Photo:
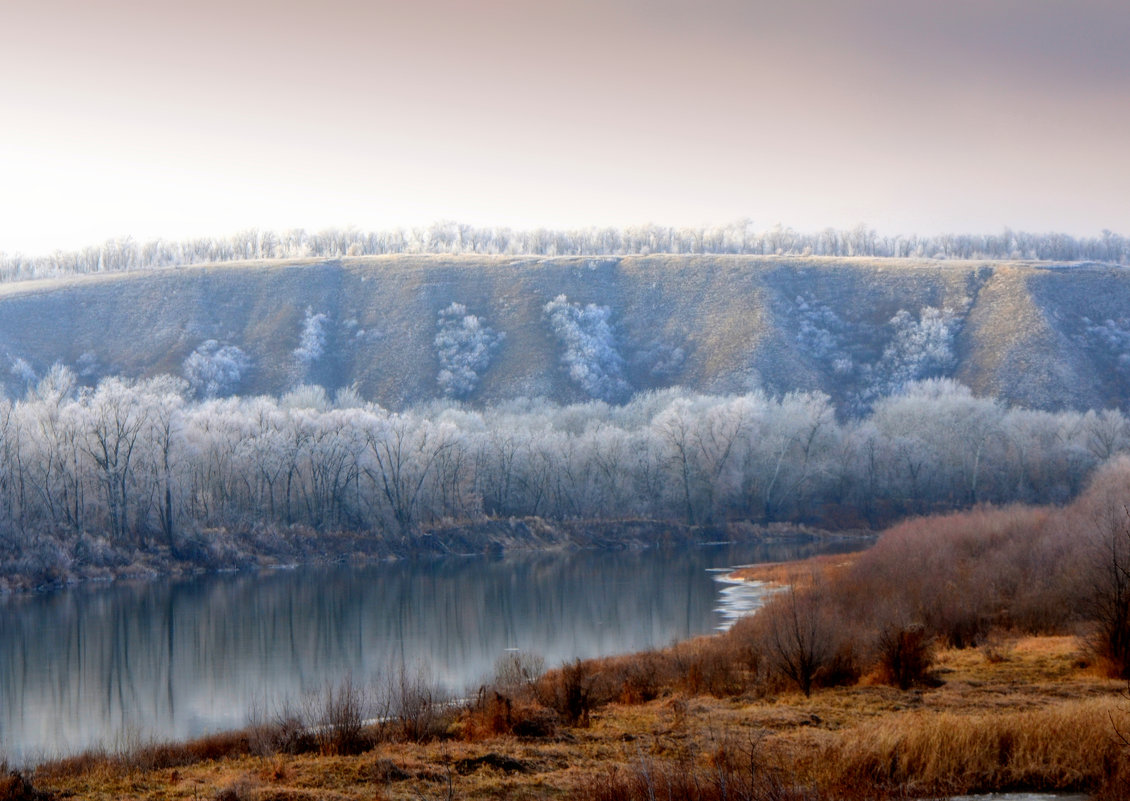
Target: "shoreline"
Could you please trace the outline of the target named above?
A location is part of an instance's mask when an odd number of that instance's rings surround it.
[[[252,528],[244,531],[205,530],[187,547],[172,549],[165,545],[112,554],[98,537],[87,538],[103,547],[96,560],[85,564],[69,556],[66,568],[50,567],[21,572],[0,560],[0,599],[31,593],[47,593],[84,584],[110,584],[120,581],[151,581],[220,573],[295,568],[308,565],[367,564],[405,560],[498,555],[510,553],[582,550],[633,550],[733,542],[821,541],[830,539],[873,540],[878,534],[856,530],[836,531],[785,523],[762,525],[743,521],[693,526],[669,521],[627,520],[546,521],[540,518],[505,518],[426,528],[414,534],[347,532],[317,532],[298,526],[283,531]]]

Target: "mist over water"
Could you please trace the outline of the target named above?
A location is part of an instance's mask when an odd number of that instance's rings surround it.
[[[672,551],[554,553],[501,558],[458,558],[357,567],[314,568],[208,576],[184,580],[79,587],[49,594],[8,598],[0,610],[0,753],[17,762],[73,752],[99,743],[111,746],[133,737],[182,738],[244,725],[253,705],[269,711],[348,676],[362,683],[397,665],[424,666],[450,691],[460,693],[483,682],[507,648],[537,652],[553,667],[569,659],[645,649],[714,630],[725,622],[722,588],[711,568],[796,558],[816,552],[813,544],[708,546]]]

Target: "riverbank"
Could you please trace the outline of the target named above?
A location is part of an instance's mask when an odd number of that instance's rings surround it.
[[[159,578],[228,570],[249,570],[306,564],[369,563],[402,559],[481,555],[533,550],[632,549],[679,546],[711,542],[748,542],[872,537],[872,533],[855,531],[835,532],[793,524],[757,525],[745,522],[693,526],[676,522],[648,520],[582,520],[556,521],[534,518],[485,519],[457,524],[430,526],[405,534],[396,532],[318,531],[301,525],[282,528],[260,525],[237,530],[217,528],[179,534],[172,545],[153,541],[130,548],[112,545],[107,539],[87,534],[72,540],[43,535],[18,547],[0,545],[0,594],[52,589],[84,582]]]
[[[709,662],[719,644],[735,641],[732,634],[686,642],[666,651],[583,663],[583,677],[557,670],[539,679],[540,695],[504,697],[492,689],[466,705],[443,708],[422,729],[405,726],[402,719],[352,732],[353,743],[314,738],[304,745],[266,736],[263,726],[178,746],[136,746],[118,754],[100,753],[42,765],[28,776],[41,798],[126,799],[419,799],[423,798],[640,799],[668,794],[705,799],[728,797],[787,799],[940,797],[953,794],[1024,789],[1093,792],[1096,798],[1124,798],[1128,789],[1124,733],[1130,731],[1130,702],[1123,696],[1124,683],[1100,677],[1074,637],[1001,637],[979,648],[939,649],[933,663],[934,686],[900,690],[865,677],[854,686],[816,689],[811,696],[754,681],[722,691],[708,681]],[[573,679],[594,704],[573,718],[552,709],[551,688],[568,690]],[[657,667],[661,654],[668,664],[683,665],[673,673]],[[654,686],[644,687],[649,661],[653,666]]]
[[[183,745],[144,746],[41,765],[30,777],[35,786],[60,797],[105,798],[345,799],[500,798],[641,801],[663,798],[799,801],[942,798],[964,794],[1023,790],[1085,792],[1098,801],[1130,798],[1130,699],[1125,695],[1127,665],[1105,617],[1087,614],[1104,594],[1103,576],[1078,555],[1083,536],[1130,536],[1130,526],[1092,532],[1067,524],[1126,495],[1087,495],[1079,508],[981,510],[897,525],[858,557],[832,555],[781,565],[761,564],[744,572],[752,580],[789,585],[723,634],[687,640],[666,648],[565,664],[548,672],[527,652],[510,653],[467,701],[452,705],[426,680],[403,673],[386,678],[374,691],[349,685],[329,689],[299,710],[258,717],[251,729]]]

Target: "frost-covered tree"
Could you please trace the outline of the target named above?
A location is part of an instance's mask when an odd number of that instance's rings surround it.
[[[891,258],[1030,259],[1064,262],[1130,263],[1130,238],[1105,230],[1100,237],[1076,238],[1054,233],[1036,234],[1006,230],[996,235],[883,236],[861,224],[852,229],[803,233],[778,225],[763,231],[755,230],[750,220],[737,220],[729,224],[690,228],[644,225],[621,229],[599,228],[564,230],[475,227],[445,220],[426,227],[372,231],[329,229],[314,233],[299,229],[278,232],[249,230],[226,236],[181,241],[116,239],[74,251],[59,251],[39,257],[0,253],[0,282],[64,275],[164,269],[177,265],[235,261],[251,258],[325,258],[402,253],[524,254],[546,256],[616,256],[630,254],[720,254],[858,256]]]
[[[74,394],[77,382],[74,372],[68,367],[57,361],[36,384],[33,388],[29,388],[29,399],[33,398],[58,406],[65,400],[70,399]]]
[[[592,398],[613,402],[625,401],[632,389],[623,376],[624,361],[619,352],[611,320],[611,308],[590,303],[584,306],[570,302],[564,294],[545,304],[544,310],[563,349],[561,359],[572,380]]]
[[[333,407],[339,409],[362,408],[367,404],[355,384],[345,387],[340,387],[334,394]]]
[[[669,378],[677,374],[682,368],[686,359],[686,354],[683,348],[657,339],[635,353],[632,358],[633,366],[644,369],[653,377],[659,379]]]
[[[960,321],[952,311],[927,306],[921,309],[917,321],[909,311],[901,310],[892,317],[888,324],[892,335],[879,360],[869,368],[868,386],[864,393],[866,399],[897,394],[912,382],[946,375],[956,366],[957,358],[953,348]]]
[[[101,382],[96,389],[80,398],[83,432],[80,446],[93,463],[105,508],[108,532],[117,540],[124,541],[132,535],[130,513],[135,501],[136,477],[136,456],[145,449],[145,436],[152,409],[143,391],[133,382],[119,378],[110,378]]]
[[[296,365],[301,375],[305,376],[309,371],[321,358],[325,351],[329,320],[328,316],[324,313],[314,313],[311,307],[307,307],[302,330],[298,347],[292,352]]]
[[[229,396],[236,391],[244,374],[251,364],[251,360],[239,347],[231,345],[221,346],[215,339],[205,341],[184,360],[182,372],[193,394],[203,399]]]
[[[283,395],[280,402],[281,406],[288,409],[311,409],[319,411],[326,411],[331,405],[328,395],[323,386],[310,384],[302,384]]]
[[[36,373],[29,363],[21,357],[10,357],[9,373],[19,381],[24,389],[28,389],[35,386],[38,381],[38,377]]]
[[[850,372],[852,359],[843,346],[848,337],[849,325],[829,306],[808,295],[797,295],[794,302],[797,321],[796,341],[801,350],[815,359],[824,361],[832,365],[837,373]]]
[[[437,377],[437,382],[446,397],[462,398],[471,394],[477,386],[481,374],[489,365],[506,334],[496,332],[482,322],[478,316],[468,313],[465,305],[454,302],[439,313],[437,324],[438,330],[434,342],[440,367]]]
[[[1096,346],[1107,351],[1110,356],[1114,357],[1117,368],[1122,371],[1130,372],[1130,319],[1123,317],[1116,319],[1107,319],[1101,322],[1093,321],[1085,316],[1082,320],[1085,326],[1085,333],[1082,344]]]
[[[96,377],[99,371],[99,361],[97,356],[93,352],[87,351],[79,356],[76,362],[75,371],[80,378],[88,379],[92,379]]]

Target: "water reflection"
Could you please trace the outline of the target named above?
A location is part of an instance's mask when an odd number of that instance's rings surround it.
[[[721,566],[794,558],[814,552],[814,545],[712,546],[670,552],[541,554],[500,559],[483,558],[211,576],[189,580],[78,588],[47,595],[7,599],[0,610],[0,749],[16,762],[75,751],[96,743],[113,743],[124,731],[175,739],[244,724],[251,705],[298,697],[347,675],[364,680],[397,663],[425,663],[447,688],[460,692],[488,675],[500,653],[515,648],[539,652],[551,666],[569,659],[643,649],[712,630],[720,624],[718,585],[707,570]]]

